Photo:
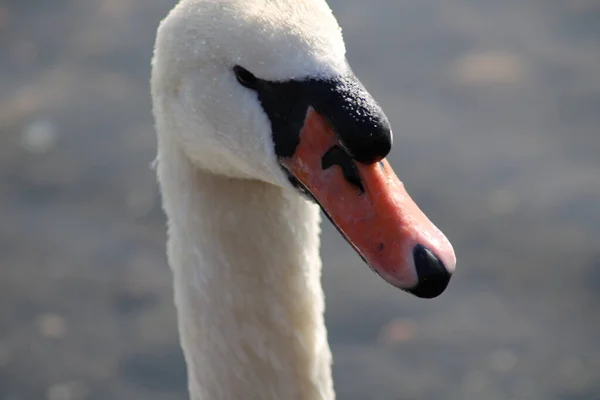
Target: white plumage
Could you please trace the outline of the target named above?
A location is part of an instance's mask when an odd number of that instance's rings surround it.
[[[158,144],[157,173],[168,223],[168,258],[173,274],[180,338],[188,369],[189,389],[192,400],[258,399],[263,400],[334,400],[331,372],[331,357],[323,316],[324,308],[319,251],[319,207],[303,199],[290,183],[275,153],[272,124],[257,91],[249,90],[237,81],[233,68],[240,65],[267,81],[316,80],[323,82],[351,76],[340,29],[325,0],[182,0],[160,25],[156,41],[151,83]],[[342,142],[325,118],[308,106],[305,125],[317,133],[296,152],[313,161],[314,187],[326,191],[328,179],[338,179],[343,195],[333,203],[347,229],[356,228],[357,249],[385,280],[420,297],[435,297],[445,289],[456,262],[452,246],[412,201],[387,164],[381,161],[391,147],[391,131],[376,107],[363,109],[373,113],[365,134],[357,137],[359,151],[382,151],[360,165],[351,159],[350,149],[339,153],[340,161],[361,172],[357,179],[370,179],[360,194],[345,175],[349,172],[323,166],[324,155],[309,146],[330,146],[325,140]],[[350,134],[357,123],[343,99],[329,104],[341,107],[342,122]],[[305,173],[309,167],[299,157],[293,165],[297,173]],[[370,96],[356,85],[355,100],[370,101]]]
[[[232,65],[241,64],[265,79],[287,79],[303,77],[324,77],[341,73],[347,68],[341,31],[327,4],[320,0],[182,0],[160,25],[157,36],[151,84],[158,140],[158,176],[169,226],[168,257],[173,273],[181,342],[188,368],[190,396],[193,400],[206,399],[333,399],[331,360],[323,318],[324,302],[320,279],[321,263],[319,255],[319,208],[302,199],[292,189],[277,162],[273,150],[269,123],[254,94],[242,89],[231,70]]]

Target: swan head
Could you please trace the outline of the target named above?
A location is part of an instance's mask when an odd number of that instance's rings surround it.
[[[392,147],[392,131],[384,112],[353,74],[345,58],[345,46],[339,26],[325,0],[182,0],[160,25],[156,42],[152,76],[152,94],[160,147],[161,140],[176,140],[194,167],[231,178],[260,180],[290,190],[296,190],[318,203],[333,223],[371,268],[392,285],[424,298],[436,297],[444,291],[457,262],[452,247],[444,235],[434,226],[414,203],[385,159]]]

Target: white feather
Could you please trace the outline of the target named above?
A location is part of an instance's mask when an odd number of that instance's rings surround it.
[[[253,92],[239,85],[231,69],[240,64],[262,79],[279,80],[338,76],[348,71],[341,31],[327,4],[321,0],[182,0],[159,26],[156,43],[151,85],[158,140],[157,173],[168,221],[168,257],[173,273],[181,343],[188,368],[191,400],[269,399],[330,400],[334,398],[331,374],[331,357],[323,318],[324,300],[321,285],[321,263],[319,255],[319,210],[292,191],[275,158],[269,121]]]

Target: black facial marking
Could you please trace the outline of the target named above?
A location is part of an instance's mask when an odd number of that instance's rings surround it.
[[[350,73],[346,75],[326,80],[310,79],[283,81],[267,81],[256,77],[242,67],[237,66],[233,69],[241,84],[255,91],[261,104],[271,123],[276,155],[280,158],[288,158],[293,156],[299,143],[299,136],[309,107],[313,107],[317,112],[329,121],[335,132],[340,144],[353,160],[367,164],[371,164],[381,160],[389,153],[392,143],[391,129],[388,121],[380,107],[370,95],[355,76]]]
[[[365,190],[357,168],[351,157],[339,146],[334,146],[329,150],[328,150],[322,158],[322,169],[325,170],[335,165],[339,165],[341,167],[342,173],[346,181],[355,186],[360,190],[361,194],[365,192]]]
[[[253,89],[258,81],[256,77],[250,72],[244,68],[240,66],[235,66],[233,69],[237,79],[240,84],[248,88]]]
[[[370,164],[380,161],[390,152],[392,143],[392,135],[389,123],[385,115],[379,106],[354,75],[347,75],[334,80],[325,81],[322,91],[314,102],[313,106],[317,112],[327,118],[334,129],[341,145],[354,160],[366,164]]]

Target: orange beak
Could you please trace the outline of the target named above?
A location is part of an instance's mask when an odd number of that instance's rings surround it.
[[[334,131],[327,119],[310,107],[300,134],[298,146],[292,158],[282,158],[281,163],[317,201],[330,219],[371,268],[390,284],[424,298],[436,297],[444,291],[455,268],[456,260],[452,246],[443,233],[428,219],[411,198],[389,164],[386,159],[370,165],[358,163],[350,158],[341,147]]]

